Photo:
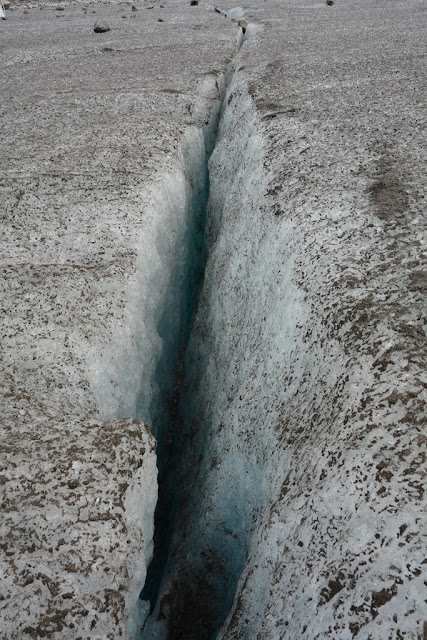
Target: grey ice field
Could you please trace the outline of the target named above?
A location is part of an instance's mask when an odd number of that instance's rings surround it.
[[[427,633],[425,536],[426,354],[426,169],[427,3],[423,0],[337,0],[332,4],[307,0],[250,0],[241,6],[185,0],[135,0],[131,2],[12,2],[0,27],[1,369],[1,486],[0,640],[396,640],[425,640]],[[106,23],[110,30],[95,34],[95,22]]]

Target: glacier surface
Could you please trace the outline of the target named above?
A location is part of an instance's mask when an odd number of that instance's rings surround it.
[[[425,587],[423,569],[425,418],[425,130],[425,8],[419,0],[309,2],[290,0],[192,6],[183,0],[136,1],[137,12],[124,3],[67,4],[62,16],[42,1],[43,11],[12,12],[4,30],[0,91],[11,115],[2,122],[1,205],[4,216],[2,362],[3,417],[1,634],[9,640],[46,637],[57,640],[137,638],[159,640],[421,639],[425,633]],[[158,574],[138,599],[152,555]],[[112,31],[97,36],[91,31],[95,19],[108,20]],[[157,474],[161,488],[154,534]]]
[[[425,234],[422,132],[426,123],[420,108],[425,98],[419,80],[423,17],[421,4],[344,4],[329,13],[326,5],[302,5],[290,2],[249,9],[244,19],[258,23],[258,37],[247,41],[236,59],[236,70],[227,94],[216,145],[211,158],[207,240],[209,248],[203,289],[187,349],[177,417],[178,494],[173,539],[157,605],[145,628],[144,639],[183,638],[260,639],[329,638],[422,638],[424,626],[426,589],[423,576],[425,391],[424,284]],[[399,24],[399,47],[390,35]]]

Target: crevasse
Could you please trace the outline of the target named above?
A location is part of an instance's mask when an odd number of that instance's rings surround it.
[[[185,356],[201,292],[209,243],[213,241],[213,231],[219,220],[218,210],[208,234],[206,221],[208,210],[218,209],[218,203],[209,203],[210,184],[209,159],[215,147],[219,123],[223,121],[228,88],[234,71],[234,61],[230,62],[227,72],[215,81],[217,96],[207,125],[193,134],[197,138],[202,132],[203,150],[201,154],[200,142],[189,144],[185,153],[186,163],[185,172],[192,191],[187,195],[188,225],[175,247],[173,274],[156,327],[163,342],[163,349],[155,371],[155,393],[150,401],[148,416],[144,412],[147,402],[146,394],[141,394],[138,415],[149,423],[158,442],[159,494],[155,520],[155,544],[154,555],[141,596],[148,619],[144,624],[142,636],[144,640],[159,638],[215,638],[232,605],[235,587],[243,566],[247,535],[254,517],[253,509],[237,503],[243,496],[238,491],[231,499],[221,500],[217,506],[226,526],[219,529],[216,515],[211,524],[205,523],[203,534],[204,540],[199,549],[195,546],[194,553],[180,579],[176,581],[175,562],[181,543],[181,519],[190,511],[195,530],[198,526],[197,470],[192,463],[195,450],[203,458],[204,436],[211,437],[202,427],[195,443],[192,432],[197,412],[203,408],[193,406],[191,388],[196,383],[197,370]],[[245,485],[252,481],[259,484],[259,473],[246,464],[243,475]],[[238,50],[245,40],[244,30],[239,31]],[[209,92],[213,90],[211,77],[204,88]],[[190,484],[196,489],[188,494]],[[212,552],[206,549],[206,539],[210,548]]]

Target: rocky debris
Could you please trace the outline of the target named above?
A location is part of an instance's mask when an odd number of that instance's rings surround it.
[[[59,6],[54,10],[62,12],[65,10],[64,7],[60,6]]]
[[[94,29],[93,29],[95,33],[104,33],[110,31],[110,26],[104,21],[97,21],[94,26]]]
[[[198,6],[199,2],[198,4],[198,0],[191,0],[190,2],[190,6]]]
[[[238,22],[238,24],[241,28],[244,34],[245,34],[248,26],[248,22],[246,20],[242,19],[241,18]]]
[[[131,9],[132,12],[137,12],[137,8],[133,5]]]

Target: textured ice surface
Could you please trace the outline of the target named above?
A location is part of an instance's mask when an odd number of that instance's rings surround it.
[[[2,237],[2,471],[1,637],[8,640],[46,637],[66,640],[135,637],[139,615],[139,596],[152,552],[153,514],[157,494],[155,440],[135,417],[143,418],[153,432],[175,384],[179,339],[187,309],[188,270],[194,243],[200,242],[193,204],[204,190],[206,145],[210,121],[219,105],[218,81],[236,47],[237,27],[211,11],[196,11],[186,2],[170,2],[164,9],[110,5],[93,5],[87,14],[79,4],[58,13],[52,8],[12,12],[2,33],[0,92],[4,108],[14,114],[2,127],[1,183]],[[107,20],[112,30],[106,34],[93,34],[94,19]]]
[[[25,414],[3,441],[2,448],[8,462],[1,474],[3,497],[2,532],[5,555],[2,565],[2,593],[4,606],[0,633],[2,638],[77,637],[134,637],[140,615],[139,592],[145,577],[145,568],[152,554],[153,514],[157,496],[155,440],[137,420],[125,420],[113,422],[81,421],[63,418],[34,419],[34,400],[22,389],[19,405]]]
[[[421,639],[426,610],[421,539],[423,507],[425,340],[422,325],[425,297],[423,200],[425,196],[425,9],[416,1],[306,3],[270,0],[260,5],[250,2],[230,16],[256,26],[235,61],[236,73],[225,102],[218,142],[210,163],[209,256],[204,286],[187,353],[179,411],[177,525],[159,602],[146,628],[146,639],[219,637],[225,640],[366,639]],[[124,5],[67,8],[60,20],[54,11],[12,13],[3,36],[1,94],[9,116],[2,120],[2,209],[5,215],[3,262],[5,323],[3,328],[5,468],[1,476],[5,505],[2,592],[4,638],[116,638],[133,633],[138,616],[136,601],[151,551],[152,515],[156,492],[153,441],[141,424],[128,418],[139,414],[162,440],[160,425],[167,421],[181,337],[192,296],[181,296],[192,251],[201,239],[187,226],[204,193],[206,144],[223,74],[235,50],[236,24],[214,11],[164,0],[165,8],[138,3],[137,13]],[[113,29],[102,37],[92,33],[94,19],[106,19]],[[221,0],[216,5],[224,15],[231,7]]]
[[[273,640],[303,638],[422,639],[426,611],[422,535],[425,530],[424,512],[425,338],[422,325],[425,312],[425,111],[425,69],[423,65],[424,14],[420,3],[335,3],[332,13],[326,5],[302,6],[295,2],[256,6],[246,19],[260,21],[262,32],[242,47],[210,167],[209,256],[201,299],[187,352],[180,410],[182,440],[180,444],[182,501],[165,583],[147,638],[208,638]],[[216,626],[238,582],[230,615],[222,631]]]

